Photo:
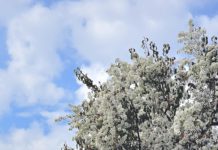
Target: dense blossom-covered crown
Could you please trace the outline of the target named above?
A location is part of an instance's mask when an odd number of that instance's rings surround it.
[[[99,87],[95,86],[89,78],[79,69],[75,71],[77,78],[93,90],[89,96],[88,100],[84,100],[81,105],[72,106],[72,114],[68,116],[70,127],[78,129],[74,138],[80,149],[98,150],[96,149],[125,149],[129,150],[162,149],[218,149],[217,136],[215,133],[215,128],[218,124],[217,82],[218,78],[218,56],[217,37],[213,36],[210,43],[204,29],[194,26],[193,21],[189,21],[189,31],[179,33],[179,41],[185,46],[179,51],[190,55],[190,57],[176,61],[176,57],[170,57],[170,45],[166,43],[163,47],[162,53],[158,50],[156,44],[147,38],[142,39],[142,47],[145,52],[145,56],[139,56],[134,48],[129,49],[132,62],[128,63],[117,59],[106,72],[110,75],[110,79]]]

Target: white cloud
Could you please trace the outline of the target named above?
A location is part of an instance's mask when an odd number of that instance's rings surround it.
[[[82,1],[69,4],[68,7],[62,5],[62,7],[66,7],[66,13],[73,19],[69,19],[72,25],[73,41],[73,45],[78,51],[81,56],[90,61],[93,62],[109,63],[117,57],[124,59],[126,59],[128,55],[128,49],[132,47],[139,48],[140,42],[142,40],[142,36],[147,36],[158,42],[158,44],[166,42],[177,42],[177,33],[185,27],[188,20],[191,16],[186,7],[186,2],[180,1],[163,1],[159,0],[151,1],[144,1],[140,0],[134,1],[127,1],[123,0],[114,2],[114,1],[96,1]]]
[[[93,64],[89,66],[82,66],[81,69],[83,72],[84,73],[88,75],[88,77],[92,79],[94,84],[98,85],[99,87],[99,82],[103,83],[103,82],[107,81],[108,77],[108,73],[107,75],[105,67],[99,64]],[[82,100],[87,99],[88,93],[89,91],[90,93],[90,89],[87,88],[81,81],[77,80],[77,82],[80,86],[78,90],[76,91],[76,95],[79,103]]]
[[[19,150],[56,150],[61,149],[64,143],[68,143],[67,144],[72,147],[76,147],[72,140],[71,141],[73,133],[74,134],[73,130],[71,133],[68,129],[69,127],[67,126],[55,124],[50,119],[48,123],[49,129],[49,133],[45,133],[43,129],[44,128],[42,123],[37,122],[33,122],[30,126],[30,127],[25,129],[23,128],[17,128],[11,129],[10,133],[6,135],[0,135],[0,149],[5,150],[14,150],[12,149]]]
[[[32,0],[1,0],[0,3],[0,25],[4,25],[3,26],[7,25],[8,22],[13,18],[29,9],[33,3],[32,4]]]
[[[201,25],[200,26],[205,28],[209,36],[218,36],[218,32],[217,28],[218,24],[218,15],[213,16],[215,17],[209,17],[204,15],[202,16],[197,16],[196,19],[197,25]]]
[[[0,87],[2,92],[0,93],[1,99],[1,105],[5,110],[1,109],[0,114],[8,108],[12,100],[16,100],[18,105],[31,105],[39,103],[48,105],[52,105],[66,97],[67,91],[61,87],[57,86],[54,82],[54,79],[60,75],[64,68],[63,59],[62,61],[59,54],[64,45],[65,33],[63,28],[63,24],[60,24],[61,21],[57,14],[49,9],[39,5],[37,5],[29,10],[28,13],[23,14],[11,20],[8,27],[7,38],[7,43],[8,51],[10,58],[7,69],[5,70],[0,70],[0,79],[2,83]]]

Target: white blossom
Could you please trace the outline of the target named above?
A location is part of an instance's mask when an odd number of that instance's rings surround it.
[[[150,46],[150,55],[145,57],[140,57],[135,49],[130,50],[132,61],[131,63],[124,62],[118,59],[110,67],[107,71],[110,77],[104,84],[104,89],[89,83],[83,82],[94,89],[89,95],[88,99],[80,105],[72,107],[72,114],[67,116],[71,128],[78,128],[77,132],[74,138],[81,149],[88,149],[92,150],[103,149],[132,149],[136,150],[153,149],[175,150],[190,149],[218,149],[218,143],[217,129],[218,121],[218,86],[217,82],[218,70],[218,48],[215,42],[210,43],[204,29],[194,26],[193,21],[189,21],[189,32],[180,32],[178,41],[184,45],[180,51],[189,55],[191,59],[184,59],[177,61],[172,57],[165,55],[161,56],[161,52],[158,53],[155,43],[151,41],[147,41],[147,47]]]

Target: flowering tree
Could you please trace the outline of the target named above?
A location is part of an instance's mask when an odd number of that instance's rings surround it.
[[[217,37],[213,36],[209,42],[204,29],[197,27],[190,20],[189,25],[189,31],[179,33],[179,40],[184,46],[179,52],[189,54],[188,58],[177,61],[175,57],[171,57],[167,54],[170,50],[170,44],[164,44],[162,52],[157,50],[155,43],[146,38],[143,39],[142,46],[145,52],[145,56],[139,56],[134,48],[129,49],[131,56],[131,64],[118,59],[110,67],[107,71],[110,77],[107,82],[101,84],[101,86],[94,85],[91,79],[78,68],[74,71],[77,77],[93,91],[89,93],[88,99],[83,101],[81,105],[72,106],[72,113],[65,118],[69,119],[69,124],[72,129],[78,129],[74,138],[80,149],[95,150],[101,149],[105,150],[109,149],[128,150],[162,149],[166,150],[173,149],[218,149],[217,136],[215,127],[218,125],[218,92],[217,94],[218,52]]]

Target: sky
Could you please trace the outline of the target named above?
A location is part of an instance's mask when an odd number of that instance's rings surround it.
[[[207,29],[209,35],[218,35],[218,0],[128,0],[0,0],[0,149],[7,150],[58,150],[65,143],[73,147],[75,146],[71,139],[75,131],[68,131],[69,127],[66,122],[54,122],[55,119],[71,112],[68,104],[78,104],[87,97],[88,89],[75,78],[73,71],[76,67],[80,67],[93,79],[95,83],[107,81],[108,75],[104,72],[109,66],[117,58],[127,61],[131,60],[127,49],[135,47],[137,52],[143,55],[143,51],[140,47],[141,41],[145,36],[156,42],[160,50],[163,43],[171,43],[171,54],[176,56],[176,51],[182,46],[177,43],[177,34],[181,31],[188,30],[188,20],[192,18],[196,24]]]

